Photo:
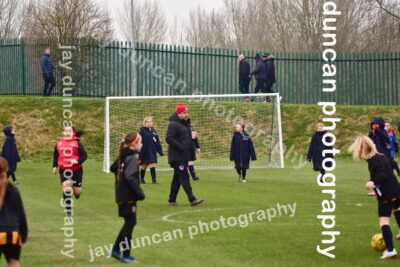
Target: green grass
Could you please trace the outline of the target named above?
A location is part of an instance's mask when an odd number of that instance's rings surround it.
[[[322,227],[316,215],[321,214],[321,201],[327,197],[321,193],[321,189],[316,183],[316,175],[309,165],[297,171],[289,165],[284,169],[251,169],[248,174],[248,184],[241,184],[237,182],[234,170],[217,171],[199,171],[200,182],[192,183],[196,197],[205,197],[204,204],[195,208],[189,207],[185,194],[181,190],[178,201],[181,205],[177,207],[170,207],[166,204],[172,172],[158,172],[159,185],[147,184],[143,186],[147,199],[138,206],[138,223],[134,232],[134,238],[180,229],[183,231],[183,238],[133,250],[138,262],[135,266],[174,266],[195,267],[205,266],[212,267],[231,266],[377,266],[399,266],[400,259],[384,262],[378,260],[380,254],[370,248],[370,238],[380,231],[378,224],[376,200],[366,196],[364,185],[368,175],[366,163],[339,159],[335,173],[337,177],[336,196],[336,229],[342,233],[335,243],[335,259],[329,259],[316,253],[316,246],[320,244]],[[61,193],[58,176],[51,174],[51,167],[49,163],[24,163],[19,166],[18,175],[21,179],[20,189],[24,201],[29,223],[29,239],[22,256],[22,266],[42,267],[51,266],[122,266],[116,260],[101,257],[90,263],[89,246],[94,247],[112,244],[122,224],[122,220],[118,217],[114,196],[113,176],[101,172],[101,162],[89,161],[85,166],[83,195],[80,200],[75,201],[74,236],[77,240],[73,260],[59,254],[64,245],[64,235],[60,229],[64,223],[64,215],[59,204]],[[245,228],[235,227],[196,236],[193,240],[189,238],[187,229],[190,224],[200,221],[210,222],[222,216],[229,217],[269,208],[278,204],[296,204],[296,214],[291,218],[287,216],[276,217],[270,221],[256,221]],[[176,212],[172,219],[184,222],[164,222],[161,217]],[[392,220],[393,233],[398,233],[398,228]],[[400,249],[400,241],[394,243]]]

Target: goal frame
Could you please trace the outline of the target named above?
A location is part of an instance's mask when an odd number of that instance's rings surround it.
[[[283,140],[282,128],[281,111],[280,106],[281,98],[279,93],[261,93],[259,94],[235,94],[201,95],[184,95],[162,96],[122,96],[106,97],[105,106],[105,131],[104,154],[104,158],[103,171],[110,174],[110,164],[111,166],[110,157],[110,100],[126,100],[133,99],[131,100],[150,99],[183,99],[206,98],[222,98],[226,97],[232,98],[236,97],[240,98],[247,97],[266,97],[270,96],[275,98],[277,108],[278,134],[279,138],[280,160],[280,169],[285,167],[284,161]]]

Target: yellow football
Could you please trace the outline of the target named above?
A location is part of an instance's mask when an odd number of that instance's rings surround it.
[[[386,248],[386,247],[382,234],[379,233],[374,235],[371,240],[371,247],[376,250],[380,251],[384,251]]]

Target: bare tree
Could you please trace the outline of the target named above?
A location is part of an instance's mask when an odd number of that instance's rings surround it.
[[[228,25],[223,12],[214,10],[208,12],[204,9],[199,6],[194,9],[190,11],[190,17],[189,22],[185,30],[186,34],[186,39],[189,44],[196,47],[229,47],[232,45],[232,41],[230,37],[229,32],[227,29]]]
[[[187,43],[185,37],[185,21],[175,16],[172,22],[169,26],[169,41],[174,45],[187,45]]]
[[[0,39],[11,38],[18,38],[20,35],[23,15],[22,15],[24,3],[20,0],[0,0]]]
[[[135,35],[136,41],[150,43],[156,43],[163,42],[165,39],[167,31],[167,25],[165,16],[159,3],[154,0],[135,0],[134,3],[135,31]],[[131,9],[130,0],[125,0],[123,9],[120,13],[118,20],[118,24],[126,40],[130,40],[132,35],[131,14]]]
[[[220,10],[214,10],[207,12],[199,8],[191,13],[187,34],[189,43],[197,46],[212,45],[220,47],[233,47],[238,49],[291,51],[304,52],[317,52],[322,50],[323,34],[322,22],[324,18],[322,6],[324,2],[320,0],[224,0],[225,8]],[[400,0],[338,0],[337,4],[342,14],[337,19],[337,52],[393,51],[400,49],[400,23],[396,17],[398,13]],[[209,25],[209,23],[216,14],[221,18],[218,25]],[[219,25],[224,25],[220,32],[216,31]]]
[[[398,0],[374,0],[382,10],[391,16],[397,19],[398,20],[400,20],[400,1]]]
[[[64,42],[69,39],[87,37],[89,37],[100,40],[105,40],[112,37],[111,20],[108,12],[99,5],[93,0],[50,0],[30,4],[27,9],[27,19],[24,26],[24,36],[30,39],[55,38],[60,42]]]

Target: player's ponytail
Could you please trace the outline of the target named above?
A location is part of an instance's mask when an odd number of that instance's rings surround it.
[[[85,134],[85,131],[81,129],[76,130],[74,129],[75,136],[78,138],[79,138]]]
[[[8,169],[9,171],[8,163],[4,158],[0,157],[0,210],[2,209],[4,204],[5,196],[6,191],[8,182],[7,175]]]
[[[133,132],[129,132],[125,137],[123,141],[121,142],[119,150],[118,165],[118,167],[117,176],[119,180],[122,172],[123,149],[127,147],[137,138],[138,134],[139,133]]]

